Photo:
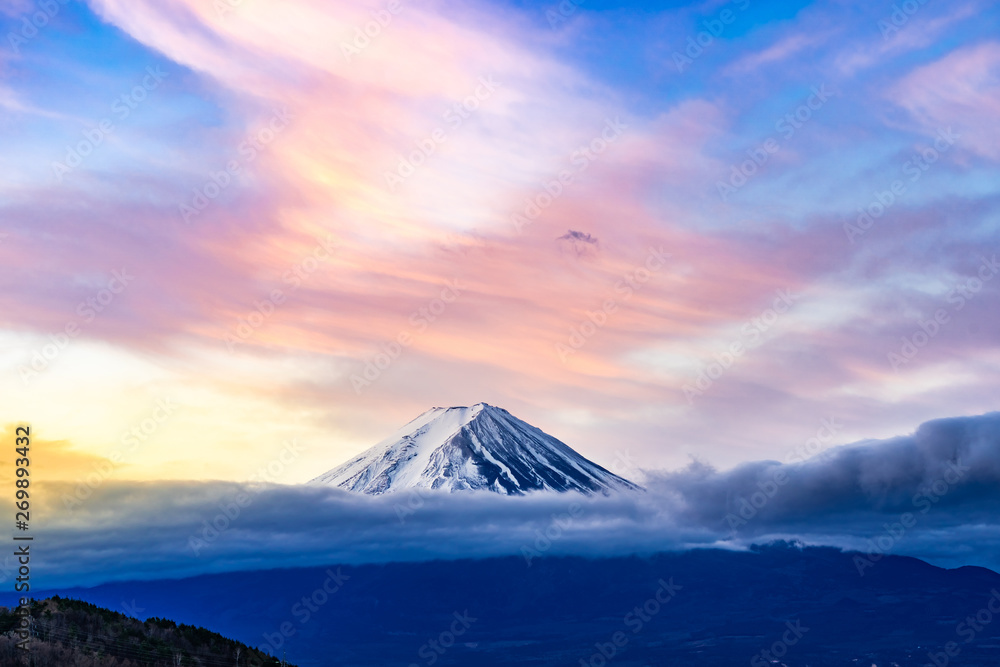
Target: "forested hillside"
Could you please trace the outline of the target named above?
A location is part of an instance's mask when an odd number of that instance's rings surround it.
[[[18,620],[14,609],[0,607],[0,664],[36,667],[240,667],[277,667],[282,662],[255,649],[202,628],[153,617],[143,621],[88,603],[55,596],[31,603],[29,652],[17,648],[19,637],[17,632]]]

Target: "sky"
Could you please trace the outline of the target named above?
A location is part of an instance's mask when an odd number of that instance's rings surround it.
[[[117,481],[259,481],[269,462],[283,461],[268,483],[302,483],[345,461],[431,407],[491,403],[550,433],[606,467],[624,450],[645,470],[733,469],[747,461],[787,461],[788,453],[822,434],[824,447],[914,434],[923,421],[989,414],[1000,394],[1000,125],[1000,7],[988,1],[919,2],[503,2],[266,0],[2,0],[0,15],[0,389],[6,428],[32,423],[48,480],[77,484],[94,474]]]

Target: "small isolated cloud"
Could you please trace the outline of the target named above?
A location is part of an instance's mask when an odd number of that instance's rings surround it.
[[[565,234],[555,239],[565,247],[569,249],[578,256],[594,255],[600,246],[598,238],[592,234],[574,230],[571,229]]]
[[[590,234],[574,230],[570,230],[558,239],[556,240],[565,240],[578,241],[594,245],[598,244],[598,239]]]

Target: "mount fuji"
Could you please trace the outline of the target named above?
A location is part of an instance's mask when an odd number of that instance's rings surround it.
[[[457,491],[488,491],[508,495],[519,495],[534,491],[578,491],[586,494],[641,490],[639,486],[586,459],[564,443],[499,408],[482,403],[469,407],[433,408],[355,458],[310,481],[311,485],[331,486],[372,495],[417,488]]]

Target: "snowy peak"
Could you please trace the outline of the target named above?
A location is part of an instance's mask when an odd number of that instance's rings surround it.
[[[505,410],[484,403],[466,407],[432,408],[359,456],[309,482],[314,485],[334,486],[371,495],[415,488],[441,489],[450,491],[485,490],[508,495],[518,495],[531,491],[573,491],[608,494],[615,491],[638,490],[637,486],[588,460],[557,439],[518,419]]]

